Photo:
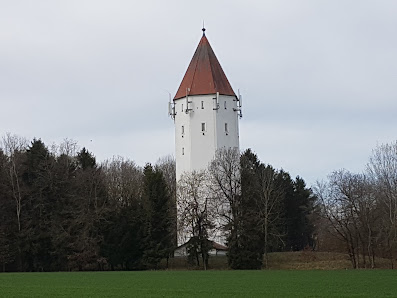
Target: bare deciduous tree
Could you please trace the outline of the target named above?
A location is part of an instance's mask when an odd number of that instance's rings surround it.
[[[77,141],[71,139],[65,138],[58,148],[58,155],[64,155],[72,157],[76,156],[78,151],[79,151],[79,147],[77,143]]]
[[[321,202],[323,215],[327,218],[331,228],[330,231],[332,233],[345,243],[353,268],[359,268],[361,263],[366,268],[366,257],[368,257],[372,268],[375,266],[375,246],[379,239],[378,219],[379,219],[376,202],[374,195],[374,191],[366,176],[362,174],[353,174],[345,170],[341,170],[332,173],[329,177],[329,183],[317,183],[315,190],[316,195]]]
[[[141,197],[142,193],[142,180],[143,176],[142,169],[138,166],[133,161],[127,160],[121,157],[113,157],[113,160],[106,160],[102,165],[105,175],[107,191],[110,199],[117,203],[120,206],[129,206],[132,200],[135,200]]]
[[[9,170],[8,168],[9,177],[12,188],[12,192],[15,202],[16,212],[18,227],[18,231],[21,231],[21,215],[22,199],[21,176],[21,170],[23,154],[22,153],[26,151],[28,144],[26,139],[10,133],[6,133],[6,134],[2,139],[3,146],[2,146],[5,153],[9,159]]]
[[[208,239],[212,237],[216,212],[215,200],[211,196],[208,186],[208,179],[206,171],[193,171],[193,172],[183,174],[178,183],[178,197],[177,201],[178,215],[178,232],[180,243],[185,243],[189,240],[192,246],[190,254],[194,253],[198,266],[199,264],[199,254],[201,255],[203,263],[204,269],[207,269],[208,259],[208,250],[210,249]]]
[[[271,167],[260,164],[256,172],[256,174],[258,181],[258,196],[256,201],[259,214],[259,223],[262,227],[264,238],[264,243],[265,267],[268,268],[268,254],[269,238],[272,237],[277,239],[283,242],[283,233],[278,228],[282,213],[282,205],[285,195],[281,184],[277,180],[277,172]]]
[[[222,237],[225,233],[229,233],[228,237],[233,237],[238,235],[239,224],[238,221],[240,209],[241,184],[240,167],[240,153],[238,148],[221,149],[217,150],[214,160],[209,164],[210,184],[212,194],[218,201],[217,206],[220,219],[217,224],[220,230],[220,239],[225,238],[226,237]]]
[[[170,194],[172,198],[175,198],[176,190],[176,163],[175,159],[172,155],[168,155],[166,156],[158,159],[155,165],[156,168],[160,170],[163,174],[164,179],[166,180],[167,186],[169,188]]]
[[[327,219],[330,226],[329,232],[345,243],[353,268],[357,268],[356,252],[357,253],[355,234],[353,232],[351,221],[353,220],[350,214],[351,210],[344,197],[340,192],[340,190],[331,183],[321,182],[317,182],[317,184],[314,188],[314,191],[319,200],[321,201],[322,213]]]
[[[394,254],[397,247],[397,141],[393,143],[381,145],[374,149],[367,167],[368,175],[369,175],[376,190],[375,195],[383,214],[382,219],[382,225],[386,235],[386,239],[392,268],[394,268]]]

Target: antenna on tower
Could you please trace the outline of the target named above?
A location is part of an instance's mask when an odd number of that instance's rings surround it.
[[[186,88],[186,106],[185,113],[188,114],[190,110],[191,111],[193,109],[189,108],[189,103],[192,103],[192,101],[189,101],[188,97],[189,91],[190,93],[190,88]]]
[[[202,26],[203,35],[205,35],[205,30],[206,32],[204,21],[203,19],[203,28]]]
[[[238,115],[241,120],[242,116],[242,95],[240,94],[240,90],[238,89],[237,106],[238,107],[233,109],[233,110],[238,112]]]
[[[219,104],[219,92],[217,92],[216,95],[217,96],[213,98],[214,102],[214,105],[213,110],[219,110],[220,105]]]
[[[169,95],[168,112],[169,116],[175,121],[175,114],[176,116],[175,107],[175,101],[174,103],[171,99],[171,93],[167,91],[167,92]]]

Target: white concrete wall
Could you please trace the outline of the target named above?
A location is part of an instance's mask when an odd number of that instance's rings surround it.
[[[239,136],[238,121],[237,102],[235,97],[222,95],[218,96],[218,109],[216,109],[216,94],[210,95],[197,95],[188,97],[190,111],[186,112],[187,105],[186,98],[182,98],[175,101],[175,130],[176,178],[178,182],[184,172],[198,171],[207,169],[210,162],[214,159],[216,150],[222,148],[239,148]],[[223,218],[220,217],[215,220],[216,227],[214,233],[214,240],[219,243],[225,244],[226,240],[224,233],[220,228],[223,223]],[[191,236],[178,227],[178,246],[189,240]],[[202,123],[205,123],[205,131],[202,131]],[[225,129],[225,123],[227,123],[227,132]],[[182,125],[184,128],[184,133],[182,133]]]
[[[183,172],[187,172],[206,169],[208,165],[213,159],[217,149],[222,148],[239,147],[238,113],[234,110],[237,106],[236,98],[232,96],[219,95],[219,109],[214,110],[216,101],[216,94],[210,95],[197,95],[188,97],[190,111],[186,114],[186,98],[182,98],[175,101],[175,132],[176,176],[178,181]],[[202,131],[202,123],[205,123],[205,132]],[[227,123],[228,132],[225,131],[225,123]],[[182,134],[182,126],[184,126],[184,134]]]
[[[186,246],[182,246],[175,249],[174,253],[174,257],[187,257],[188,255],[187,248]],[[208,253],[211,256],[226,256],[227,252],[228,251],[222,250],[217,250],[213,248],[209,250]]]

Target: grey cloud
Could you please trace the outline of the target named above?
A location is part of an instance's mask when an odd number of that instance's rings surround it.
[[[303,177],[311,183],[341,166],[356,171],[362,170],[373,147],[379,142],[395,141],[397,98],[396,88],[397,6],[396,1],[275,1],[204,1],[198,2],[176,1],[141,1],[114,1],[7,1],[0,12],[0,134],[10,131],[29,138],[40,137],[49,145],[66,137],[78,140],[80,145],[90,147],[100,160],[119,154],[134,159],[140,164],[174,152],[173,122],[166,116],[168,92],[174,95],[200,38],[202,19],[206,24],[208,38],[235,91],[240,89],[244,97],[244,117],[241,123],[241,148],[252,147],[264,161]]]

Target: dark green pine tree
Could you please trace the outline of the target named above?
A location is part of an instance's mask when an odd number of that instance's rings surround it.
[[[241,223],[242,232],[241,235],[241,243],[242,261],[243,269],[259,269],[263,266],[264,242],[264,234],[260,223],[261,221],[257,203],[259,187],[257,176],[257,171],[261,164],[256,154],[255,154],[249,149],[244,152],[241,161],[241,176],[242,190],[241,213],[242,218]]]
[[[279,235],[276,237],[270,237],[267,249],[270,252],[282,251],[286,249],[287,245],[286,240],[288,238],[289,220],[288,216],[290,215],[288,212],[289,202],[293,199],[294,193],[293,182],[289,173],[281,169],[276,173],[274,182],[282,193],[282,198],[277,206],[278,210],[278,220],[274,221],[271,228],[273,235]]]
[[[52,233],[52,242],[54,247],[53,256],[53,267],[56,270],[68,270],[72,268],[69,265],[69,256],[73,255],[73,244],[75,240],[72,232],[75,222],[76,214],[79,209],[78,198],[79,198],[77,188],[79,182],[76,178],[77,170],[77,164],[74,157],[62,154],[56,158],[56,162],[53,168],[54,186],[55,189],[53,198],[56,203],[53,207]]]
[[[310,217],[314,209],[314,202],[315,198],[310,188],[307,188],[303,178],[297,177],[295,181],[290,182],[293,192],[286,196],[285,204],[286,230],[287,234],[286,239],[286,250],[299,251],[313,244],[312,236],[314,229],[313,223],[311,222]]]
[[[233,269],[259,269],[263,266],[264,243],[264,237],[261,225],[261,221],[257,203],[259,187],[256,172],[260,165],[258,158],[249,148],[241,155],[241,186],[242,192],[238,202],[239,207],[238,218],[235,219],[236,221],[235,229],[231,231],[228,241],[228,258],[229,266]]]
[[[145,269],[144,259],[143,261],[146,237],[145,230],[146,214],[141,202],[141,198],[133,198],[128,205],[125,205],[114,208],[108,214],[108,216],[101,226],[102,234],[104,238],[101,247],[101,254],[105,257],[112,270],[119,268],[126,270],[138,270]]]
[[[31,271],[47,271],[52,270],[52,254],[53,248],[51,238],[51,232],[53,208],[55,203],[53,200],[53,186],[52,167],[54,163],[54,158],[41,140],[34,139],[26,152],[26,168],[23,174],[23,179],[28,189],[24,203],[22,207],[25,211],[23,221],[23,229],[20,234],[21,240],[24,245],[23,250],[26,270]]]
[[[8,163],[7,157],[0,148],[0,271],[4,271],[9,270],[9,266],[17,260],[17,246],[16,237],[18,229],[17,223],[15,219],[15,203],[10,189],[9,180],[9,173],[7,173]]]
[[[77,154],[77,166],[75,183],[74,183],[76,194],[74,203],[76,207],[70,229],[70,234],[73,240],[70,244],[73,253],[68,257],[71,267],[81,270],[95,270],[99,268],[101,260],[100,251],[100,246],[102,239],[101,230],[100,232],[101,221],[105,220],[105,216],[108,210],[107,194],[104,179],[104,175],[101,167],[97,166],[95,158],[92,153],[84,148]]]
[[[96,168],[96,160],[93,154],[88,151],[84,146],[83,149],[78,153],[77,158],[79,167],[83,170]]]
[[[149,164],[147,164],[144,169],[143,186],[144,184],[143,195],[146,208],[147,219],[146,226],[146,245],[144,256],[146,265],[150,268],[156,268],[161,260],[161,259],[168,258],[173,249],[173,239],[172,222],[173,218],[172,207],[172,201],[165,181],[162,173],[159,169],[155,169]]]

